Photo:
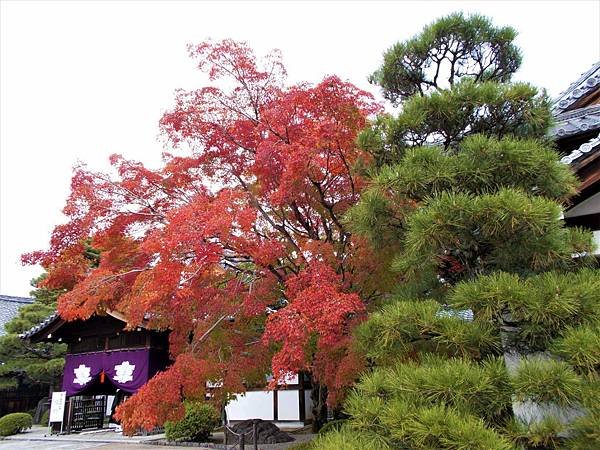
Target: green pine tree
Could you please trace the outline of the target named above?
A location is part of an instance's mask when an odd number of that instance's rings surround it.
[[[57,386],[61,379],[64,365],[64,358],[67,348],[66,344],[37,343],[33,344],[20,338],[21,334],[42,322],[56,311],[58,296],[67,291],[67,288],[50,288],[44,287],[45,273],[31,281],[31,286],[35,288],[29,293],[34,299],[33,303],[20,308],[18,315],[4,326],[7,334],[0,337],[0,396],[2,391],[35,384],[47,386],[50,392]],[[97,267],[100,259],[100,251],[91,246],[91,242],[87,239],[84,243],[83,255],[91,268]]]
[[[398,116],[382,116],[360,137],[360,143],[374,155],[374,167],[368,168],[372,186],[346,218],[356,232],[368,237],[375,247],[394,254],[391,266],[398,274],[398,287],[356,332],[356,344],[366,356],[370,366],[344,404],[344,411],[351,417],[339,431],[327,433],[312,446],[323,449],[394,448],[419,449],[507,449],[600,448],[600,272],[592,255],[592,237],[581,229],[565,228],[560,215],[578,182],[545,137],[552,116],[545,95],[530,85],[509,81],[521,63],[520,51],[514,46],[515,30],[494,27],[487,18],[454,14],[427,26],[420,35],[387,50],[382,67],[372,76],[387,97],[402,107]]]
[[[31,344],[21,339],[19,335],[27,331],[41,322],[55,312],[58,295],[64,291],[57,289],[49,289],[42,287],[35,287],[43,280],[44,274],[31,282],[34,289],[29,293],[34,298],[34,302],[21,308],[17,317],[7,323],[5,327],[7,334],[0,337],[0,386],[0,396],[3,390],[15,389],[21,385],[29,385],[40,384],[50,388],[56,385],[60,380],[63,370],[66,345],[62,344],[49,344],[45,343]]]

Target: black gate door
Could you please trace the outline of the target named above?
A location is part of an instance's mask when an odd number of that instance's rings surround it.
[[[80,431],[84,429],[99,429],[103,428],[106,408],[106,396],[100,396],[91,398],[81,397],[76,397],[71,399],[72,405],[70,425],[70,431],[73,432]]]

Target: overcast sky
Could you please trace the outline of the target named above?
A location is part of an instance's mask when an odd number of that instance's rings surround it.
[[[555,96],[600,58],[600,1],[410,2],[406,1],[368,2],[217,2],[101,1],[34,2],[1,0],[0,249],[0,294],[24,296],[30,291],[29,280],[42,272],[40,267],[21,267],[19,254],[46,247],[53,226],[63,220],[61,210],[68,194],[72,167],[79,159],[98,169],[107,167],[107,156],[116,152],[156,167],[160,160],[161,145],[157,140],[157,123],[163,111],[171,105],[174,89],[201,87],[203,78],[187,55],[186,44],[199,42],[209,37],[247,40],[260,54],[274,47],[282,50],[290,80],[316,82],[331,73],[376,93],[365,79],[380,64],[382,52],[399,40],[409,38],[434,19],[453,11],[478,12],[491,17],[497,25],[512,25],[520,33],[517,42],[524,52],[524,62],[516,79],[530,81]]]

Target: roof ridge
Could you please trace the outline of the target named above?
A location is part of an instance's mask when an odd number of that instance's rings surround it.
[[[575,81],[569,85],[567,89],[559,94],[556,99],[552,103],[552,107],[553,111],[562,112],[593,88],[600,84],[600,61],[597,61]]]
[[[12,296],[0,294],[0,300],[19,303],[32,303],[36,300],[35,299],[30,297],[24,297]]]

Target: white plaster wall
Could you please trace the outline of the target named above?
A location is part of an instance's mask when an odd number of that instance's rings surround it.
[[[250,391],[243,394],[238,395],[236,399],[229,402],[225,408],[228,421],[236,421],[256,418],[266,420],[274,420],[273,407],[273,391]]]
[[[525,424],[533,424],[538,423],[549,417],[553,417],[563,424],[568,424],[579,417],[584,413],[580,407],[559,406],[552,403],[527,401],[521,402],[513,399],[512,405],[515,418]],[[504,358],[507,370],[509,374],[515,373],[523,362],[530,358],[551,358],[548,354],[540,352],[524,355],[514,351],[504,353]]]
[[[295,390],[282,390],[278,392],[278,420],[300,420],[299,395],[299,391]]]

